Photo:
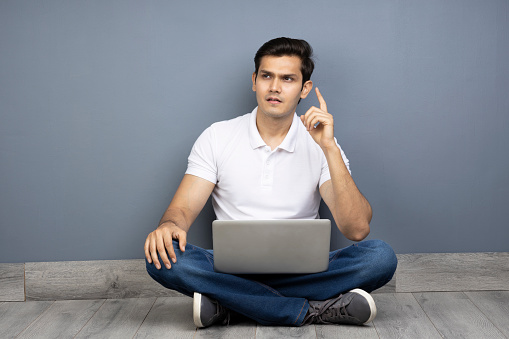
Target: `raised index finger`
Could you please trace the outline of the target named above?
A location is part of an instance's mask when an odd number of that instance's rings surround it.
[[[327,110],[327,106],[325,101],[318,88],[317,86],[315,89],[318,100],[320,104],[320,109],[326,112],[328,112]]]

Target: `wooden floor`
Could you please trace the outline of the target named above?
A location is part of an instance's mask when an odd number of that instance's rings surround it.
[[[385,293],[373,294],[378,310],[378,315],[374,321],[365,326],[310,325],[299,328],[281,327],[265,327],[248,321],[204,329],[196,329],[192,320],[192,299],[185,297],[172,297],[117,299],[9,302],[0,303],[0,338],[203,338],[337,338],[341,337],[356,338],[476,338],[509,338],[509,291],[489,291],[487,292],[436,292],[414,293]]]

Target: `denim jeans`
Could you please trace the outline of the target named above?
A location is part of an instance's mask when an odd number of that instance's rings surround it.
[[[397,259],[391,247],[381,240],[367,240],[329,253],[329,270],[319,273],[305,274],[234,275],[215,272],[213,268],[213,251],[204,249],[188,244],[184,253],[179,250],[178,241],[173,241],[177,262],[168,270],[163,266],[159,270],[152,264],[146,263],[148,274],[163,286],[192,297],[194,292],[199,292],[219,302],[222,306],[248,317],[264,325],[280,325],[297,326],[301,325],[309,307],[308,300],[326,300],[355,288],[360,288],[369,292],[381,287],[390,281],[396,269]]]

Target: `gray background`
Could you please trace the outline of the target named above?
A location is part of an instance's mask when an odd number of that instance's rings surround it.
[[[144,238],[155,226],[170,201],[186,169],[188,154],[196,138],[209,124],[250,112],[257,103],[251,88],[252,59],[259,46],[275,36],[289,36],[307,39],[315,50],[317,67],[312,79],[319,86],[336,121],[335,134],[350,160],[355,181],[375,209],[370,238],[384,238],[398,253],[441,252],[509,251],[509,151],[509,19],[508,0],[415,1],[378,0],[366,1],[1,1],[0,13],[0,262],[114,259],[142,258]],[[189,242],[210,247],[210,222],[214,215],[209,203],[189,233]],[[298,114],[317,104],[314,94],[300,104]],[[350,244],[335,230],[332,248]],[[331,217],[323,207],[322,217]]]

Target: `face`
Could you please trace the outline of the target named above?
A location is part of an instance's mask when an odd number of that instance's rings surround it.
[[[295,112],[299,100],[305,98],[312,88],[312,82],[308,81],[302,86],[301,62],[300,58],[296,56],[265,56],[261,58],[258,74],[253,73],[252,79],[253,85],[252,89],[256,92],[256,96],[258,104],[258,113],[262,113],[271,118],[283,118],[287,117]]]

